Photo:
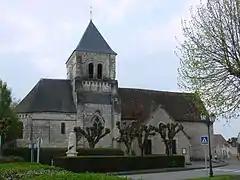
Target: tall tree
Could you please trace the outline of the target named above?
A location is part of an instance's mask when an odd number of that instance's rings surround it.
[[[96,124],[94,123],[92,127],[87,127],[86,129],[79,127],[75,127],[74,130],[76,133],[76,138],[78,142],[83,136],[87,140],[90,148],[95,148],[96,144],[104,137],[108,134],[110,133],[110,129],[107,128],[103,129],[105,128],[101,125]]]
[[[155,136],[156,134],[155,129],[156,128],[150,125],[149,126],[145,125],[142,125],[140,124],[136,130],[136,135],[138,143],[138,145],[141,151],[141,154],[142,156],[145,155],[144,151],[147,146],[147,142],[150,136]]]
[[[135,140],[137,136],[137,132],[138,126],[137,128],[137,123],[133,121],[133,122],[128,123],[124,122],[122,123],[118,121],[116,124],[117,127],[119,131],[119,135],[120,134],[118,138],[117,139],[118,143],[119,142],[125,143],[124,144],[126,148],[126,151],[127,155],[131,155],[132,153],[132,144],[134,140],[134,138]]]
[[[22,123],[18,120],[17,115],[14,111],[11,106],[12,102],[11,92],[6,83],[5,83],[0,80],[0,128],[1,142],[2,144],[0,145],[6,144],[6,142],[8,142],[12,141],[16,139],[20,136],[22,131],[21,126],[22,128]]]
[[[187,90],[198,92],[208,109],[218,116],[221,115],[227,118],[235,117],[238,115],[240,104],[240,42],[240,0],[207,0],[207,3],[201,2],[199,7],[195,11],[191,11],[191,17],[190,21],[183,21],[182,26],[184,40],[177,49],[177,54],[180,59],[179,78],[179,86]]]

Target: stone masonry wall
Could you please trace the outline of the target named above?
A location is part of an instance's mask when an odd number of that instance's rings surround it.
[[[195,159],[204,159],[204,146],[202,145],[201,144],[200,140],[201,136],[204,136],[208,134],[207,129],[207,127],[205,123],[197,122],[184,122],[182,123],[184,127],[184,128],[187,133],[191,138],[190,143],[191,141],[191,156]],[[211,127],[211,135],[212,133],[213,135],[213,130]],[[207,154],[208,152],[208,148],[206,148],[207,150]],[[212,135],[210,136],[213,137]],[[212,138],[210,139],[212,140]],[[214,141],[210,141],[212,142]]]
[[[69,59],[66,65],[67,66],[67,70],[68,78],[71,79],[77,77],[83,78],[87,78],[88,76],[88,65],[89,63],[93,63],[94,65],[94,78],[98,77],[97,76],[97,66],[100,62],[103,66],[102,65],[103,69],[102,68],[103,75],[103,79],[110,79],[114,80],[116,78],[116,74],[115,55],[112,55],[100,53],[82,52],[74,52]]]
[[[91,117],[93,117],[96,112],[96,111],[100,111],[100,114],[103,119],[104,119],[105,123],[104,122],[105,128],[109,128],[111,131],[111,133],[106,136],[102,139],[100,141],[96,146],[97,147],[111,147],[113,146],[113,142],[114,132],[112,129],[112,128],[114,125],[114,116],[112,116],[112,107],[111,105],[95,104],[86,104],[82,105],[78,105],[78,112],[83,112],[83,113],[79,113],[80,116],[82,114],[82,116],[77,118],[81,118],[82,119],[78,119],[78,124],[83,127],[88,127],[92,126]],[[88,147],[88,143],[84,144],[84,147]],[[84,139],[81,140],[84,141]],[[80,121],[82,122],[79,122]]]
[[[27,117],[23,115],[20,115],[20,119],[23,123],[23,139],[19,139],[18,142],[18,146],[26,146],[30,143],[30,139],[31,129],[33,132],[33,139],[35,142],[38,138],[42,138],[43,142],[42,147],[67,147],[68,143],[68,136],[69,134],[73,129],[76,123],[76,115],[74,114],[51,113],[34,113],[31,118]],[[61,134],[61,123],[65,123],[65,134]]]

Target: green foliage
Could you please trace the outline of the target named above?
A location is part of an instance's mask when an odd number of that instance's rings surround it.
[[[121,177],[113,176],[102,174],[84,173],[86,174],[69,173],[63,173],[65,174],[48,175],[43,175],[34,177],[28,180],[31,180],[64,180],[79,180],[83,179],[86,180],[132,180],[129,178],[125,178]]]
[[[92,174],[88,173],[84,174],[75,174],[60,168],[43,165],[35,163],[10,163],[8,164],[0,164],[0,173],[2,177],[2,178],[6,179],[19,180],[41,180],[48,179],[56,180],[54,179],[61,180],[72,180],[78,179],[93,180],[125,180],[131,180],[129,179],[123,178],[112,176],[111,176],[104,174]]]
[[[2,141],[4,143],[9,142],[16,139],[21,135],[22,129],[22,123],[18,120],[17,115],[13,110],[11,106],[12,102],[11,92],[8,88],[6,83],[3,83],[0,79],[0,136],[1,134],[3,138]]]
[[[99,148],[89,149],[77,148],[78,156],[123,156],[124,154],[124,152],[122,150],[113,148]],[[66,154],[67,148],[41,148],[40,151],[40,163],[44,164],[51,165],[52,158],[53,159],[59,157],[65,156]],[[7,149],[3,149],[3,152],[4,156],[15,156],[22,157],[25,161],[29,161],[30,163],[30,151],[32,151],[28,148],[11,148]],[[35,158],[36,156],[37,151],[35,149]]]
[[[31,178],[38,175],[49,174],[55,174],[60,172],[64,172],[62,169],[49,166],[46,166],[35,163],[32,164],[28,163],[10,163],[8,164],[1,164],[0,167],[0,172],[1,176],[7,179],[12,179],[16,180],[28,178]]]
[[[99,141],[108,134],[110,133],[110,129],[109,128],[105,128],[105,130],[103,126],[101,123],[96,123],[94,122],[93,126],[89,127],[86,127],[86,129],[79,127],[75,127],[74,130],[76,133],[76,139],[79,141],[81,138],[82,137],[86,138],[88,142],[90,148],[94,148]],[[94,120],[98,120],[100,119],[96,119]]]
[[[240,93],[239,83],[240,77],[240,59],[239,46],[240,30],[238,27],[240,26],[239,5],[240,7],[239,1],[221,0],[215,0],[202,3],[195,9],[191,11],[191,19],[188,21],[183,21],[182,26],[184,41],[177,48],[177,54],[180,59],[179,78],[179,86],[185,90],[198,93],[209,111],[213,112],[217,116],[223,115],[226,118],[234,117],[239,115]]]
[[[75,173],[88,172],[101,173],[112,172],[131,171],[135,170],[156,169],[165,168],[180,167],[184,167],[185,165],[185,158],[186,157],[177,155],[175,156],[157,155],[154,155],[150,156],[93,156],[88,157],[84,156],[72,157],[64,157],[55,159],[55,166],[60,167],[73,172]]]

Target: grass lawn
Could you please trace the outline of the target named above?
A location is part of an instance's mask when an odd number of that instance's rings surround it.
[[[189,180],[240,180],[240,175],[217,175],[211,178],[210,177],[198,178],[186,179]]]

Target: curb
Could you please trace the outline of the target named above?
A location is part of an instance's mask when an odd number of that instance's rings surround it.
[[[190,170],[205,169],[205,167],[203,166],[199,167],[193,167],[179,168],[175,168],[159,169],[146,170],[132,171],[116,172],[108,173],[106,174],[113,175],[132,175],[143,174],[158,173],[171,172],[186,171]],[[218,165],[213,165],[213,168],[222,167],[229,165],[228,163],[222,163]],[[209,169],[209,166],[208,167]]]

